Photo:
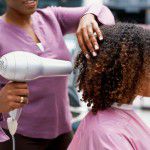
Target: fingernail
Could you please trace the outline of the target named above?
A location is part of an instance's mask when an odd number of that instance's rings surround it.
[[[99,46],[97,45],[95,45],[95,50],[98,50],[99,48]]]
[[[87,54],[85,55],[87,59],[90,59],[90,56]]]
[[[96,37],[97,37],[97,35],[95,31],[93,35]]]
[[[96,52],[92,52],[92,53],[94,57],[98,55],[97,54]]]
[[[99,39],[101,42],[103,40],[103,36],[100,36]]]

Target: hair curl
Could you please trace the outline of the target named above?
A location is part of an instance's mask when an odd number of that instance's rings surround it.
[[[136,93],[137,85],[140,79],[140,77],[144,72],[149,75],[150,71],[150,32],[145,30],[141,27],[137,26],[133,24],[123,23],[117,23],[116,25],[108,27],[109,26],[102,26],[101,28],[104,38],[103,42],[99,42],[100,46],[100,49],[97,57],[93,57],[89,60],[87,60],[82,52],[80,52],[76,59],[75,65],[75,69],[79,69],[79,74],[77,83],[79,87],[79,91],[83,91],[82,97],[83,101],[87,102],[87,106],[92,106],[92,110],[95,114],[99,110],[103,110],[110,107],[115,102],[121,104],[125,103],[128,104],[129,102],[130,104]]]

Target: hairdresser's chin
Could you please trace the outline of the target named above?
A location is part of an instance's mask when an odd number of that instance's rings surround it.
[[[7,5],[7,9],[10,9],[17,12],[18,13],[20,13],[22,15],[30,15],[34,13],[36,9],[38,4],[38,0],[6,0]]]

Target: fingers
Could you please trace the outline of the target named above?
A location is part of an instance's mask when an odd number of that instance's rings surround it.
[[[21,101],[21,97],[19,96],[9,96],[8,105],[9,111],[16,109],[21,108],[26,104],[28,104],[28,98],[26,97],[25,96],[22,103]]]
[[[29,91],[26,89],[15,89],[11,92],[13,92],[13,95],[19,96],[23,96],[28,97],[29,95]]]
[[[86,45],[92,54],[95,56],[94,49],[94,48],[90,40],[89,34],[88,33],[87,28],[83,28],[82,31],[83,35],[83,39],[86,44]]]
[[[8,82],[5,86],[6,88],[10,90],[17,89],[28,89],[28,87],[27,83],[21,82]]]
[[[82,36],[82,32],[79,31],[81,30],[77,31],[76,35],[77,35],[78,42],[81,49],[87,59],[90,59],[90,57],[88,53],[88,51],[86,47]]]
[[[99,27],[97,22],[95,21],[93,22],[92,23],[93,29],[96,33],[100,41],[104,40],[103,39],[103,36],[101,31]]]
[[[98,42],[95,36],[94,35],[93,26],[91,25],[93,24],[89,25],[87,29],[89,38],[95,50],[99,50],[99,47]]]
[[[24,105],[28,103],[28,99],[29,91],[27,87],[27,84],[25,83],[19,83],[13,82],[9,82],[9,83],[5,85],[6,86],[2,89],[3,97],[4,100],[3,101],[4,108],[3,106],[4,111],[8,111],[23,107]],[[24,98],[21,98],[22,97]]]
[[[8,95],[15,96],[23,96],[28,97],[29,95],[29,90],[27,89],[12,89],[14,90],[9,90],[8,93]]]
[[[23,89],[27,89],[28,87],[27,83],[23,82],[12,82],[12,86],[16,87],[14,88]]]
[[[9,104],[9,109],[12,110],[16,109],[21,108],[25,105],[21,103],[11,102]]]
[[[10,82],[12,83],[8,83],[6,89],[7,89],[6,92],[7,90],[7,95],[14,96],[23,96],[28,97],[29,93],[28,87],[26,83]]]
[[[89,59],[90,57],[89,52],[93,55],[91,56],[95,56],[93,57],[97,56],[96,50],[99,50],[100,49],[96,36],[93,34],[96,34],[99,38],[99,40],[103,40],[103,36],[101,31],[99,27],[97,22],[94,20],[89,22],[87,23],[89,24],[87,24],[83,26],[83,25],[78,29],[77,36],[78,41],[79,45],[83,52],[86,57],[87,58]]]
[[[19,96],[9,95],[8,97],[7,95],[7,100],[8,104],[10,102],[20,103],[27,104],[28,102],[28,97],[23,96]],[[22,98],[20,97],[23,97],[23,101],[22,103]]]
[[[28,97],[23,97],[23,102],[21,103],[21,96],[17,96],[15,97],[15,101],[16,103],[27,104],[28,104]]]
[[[82,40],[84,44],[85,42],[84,46],[88,48],[88,49],[92,54],[94,57],[97,56],[97,52],[96,54],[95,50],[99,50],[99,46],[96,38],[94,35],[93,28],[92,24],[88,25],[87,27],[83,28],[82,29],[82,36],[83,34],[82,38],[84,38]]]

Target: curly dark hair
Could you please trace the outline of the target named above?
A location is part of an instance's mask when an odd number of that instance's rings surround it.
[[[104,38],[103,42],[99,42],[100,45],[100,49],[97,57],[93,57],[89,60],[87,60],[82,52],[80,52],[76,59],[75,65],[75,69],[79,69],[79,75],[77,83],[79,87],[79,91],[83,91],[82,100],[86,102],[88,107],[92,106],[92,110],[95,114],[99,110],[103,110],[109,108],[115,102],[122,104],[128,104],[132,102],[135,97],[137,86],[138,81],[139,82],[140,78],[143,73],[150,74],[150,32],[138,26],[133,24],[123,23],[118,23],[113,26],[102,26],[101,28]]]

